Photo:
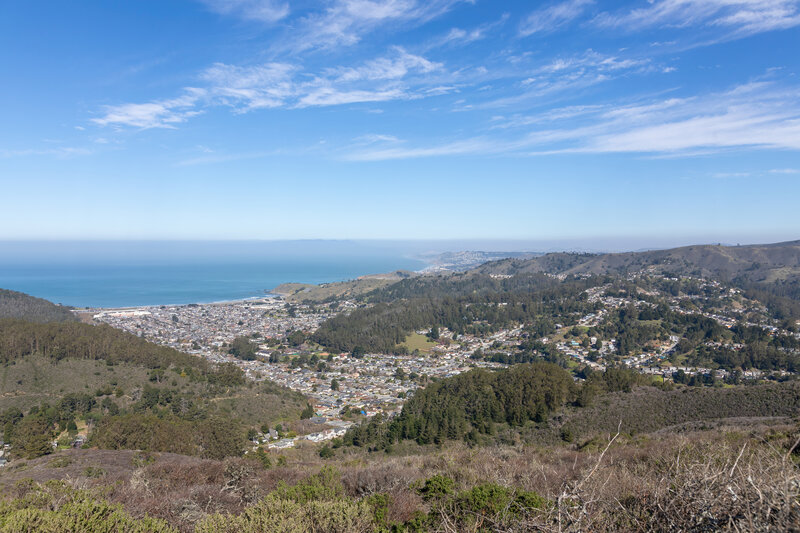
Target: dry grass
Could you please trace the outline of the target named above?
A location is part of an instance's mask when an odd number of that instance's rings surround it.
[[[27,471],[15,474],[14,478],[27,474],[39,480],[63,476],[79,487],[107,486],[105,495],[137,517],[146,514],[167,520],[183,531],[191,532],[196,522],[211,513],[239,513],[277,487],[281,481],[292,484],[318,471],[322,464],[333,464],[339,470],[346,495],[356,499],[378,494],[389,494],[388,521],[403,523],[420,511],[432,515],[431,531],[541,531],[546,532],[619,531],[800,531],[800,470],[798,466],[798,426],[788,425],[653,435],[634,439],[623,435],[605,435],[599,448],[512,446],[472,448],[457,444],[415,455],[387,456],[381,453],[338,453],[338,460],[325,462],[312,458],[313,450],[298,450],[287,454],[290,466],[265,470],[256,462],[239,458],[219,462],[157,453],[152,464],[137,463],[132,452],[77,450],[67,452],[72,462],[66,467],[47,466],[54,458],[29,463]],[[422,500],[416,489],[423,480],[437,474],[452,478],[457,492],[485,483],[534,491],[549,501],[545,509],[522,515],[466,516],[454,506],[436,506]],[[106,479],[88,479],[80,473],[86,464],[96,464],[108,470]],[[9,488],[7,473],[0,475],[0,483]]]

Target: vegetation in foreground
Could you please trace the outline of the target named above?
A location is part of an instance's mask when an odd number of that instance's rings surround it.
[[[0,506],[0,531],[174,531],[195,532],[330,531],[335,532],[454,531],[790,531],[800,526],[800,482],[797,445],[798,424],[770,426],[756,425],[729,426],[718,431],[631,437],[616,433],[605,436],[596,448],[567,445],[540,448],[532,446],[493,446],[474,449],[455,444],[410,455],[350,453],[334,466],[297,449],[284,466],[267,468],[259,461],[234,458],[216,461],[168,455],[74,450],[19,466],[0,475],[4,498]],[[115,467],[97,472],[86,467],[95,453],[122,454]],[[46,481],[56,475],[71,481]]]

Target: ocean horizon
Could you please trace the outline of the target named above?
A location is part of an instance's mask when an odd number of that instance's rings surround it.
[[[5,243],[0,244],[0,288],[18,291],[76,308],[109,308],[208,303],[264,297],[279,284],[293,282],[319,284],[353,279],[360,276],[402,270],[422,270],[428,263],[401,251],[343,241],[342,242],[242,243]]]

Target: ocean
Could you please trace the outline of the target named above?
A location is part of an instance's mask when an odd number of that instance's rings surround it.
[[[279,284],[288,282],[323,283],[352,279],[359,276],[401,270],[419,270],[427,266],[424,262],[392,247],[369,245],[346,241],[228,242],[6,242],[0,243],[0,288],[15,290],[65,305],[77,307],[123,307],[218,302],[263,296]]]

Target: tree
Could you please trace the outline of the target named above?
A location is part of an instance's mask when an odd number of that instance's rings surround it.
[[[330,386],[332,391],[338,391],[339,389],[339,383],[335,378],[331,380],[331,382]]]
[[[313,407],[309,404],[307,404],[307,405],[300,415],[301,420],[304,419],[308,419],[312,418],[315,414]]]
[[[355,346],[352,351],[351,354],[353,358],[359,359],[361,358],[365,355],[365,351],[363,347],[359,346]]]
[[[256,451],[256,458],[262,465],[266,469],[272,468],[272,462],[269,456],[265,452],[263,448],[259,446]]]
[[[219,459],[230,456],[238,456],[242,454],[244,433],[239,425],[231,420],[216,417],[204,421],[198,426],[198,431],[203,451],[203,456],[208,458]]]
[[[305,342],[307,336],[303,332],[299,330],[295,330],[287,336],[287,341],[291,346],[295,347],[299,346]]]
[[[327,444],[323,446],[319,452],[319,456],[324,459],[328,459],[333,457],[335,454],[333,450],[332,450]]]
[[[439,339],[440,334],[438,326],[434,325],[428,334],[429,339],[434,340],[434,341]]]
[[[249,337],[243,336],[238,336],[232,341],[228,352],[235,357],[244,360],[255,360],[256,356],[257,348],[251,341]]]
[[[14,448],[18,454],[28,459],[32,459],[52,452],[52,430],[49,424],[40,416],[27,416],[14,427],[13,437],[13,441]]]

